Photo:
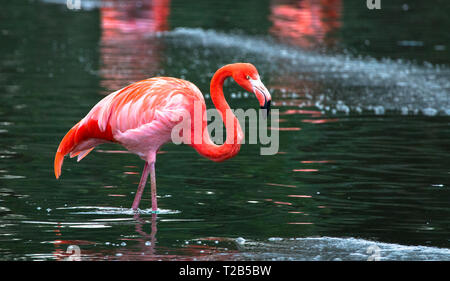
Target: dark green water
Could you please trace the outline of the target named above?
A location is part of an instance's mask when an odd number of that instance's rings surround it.
[[[368,11],[364,1],[152,1],[129,1],[130,5],[120,6],[115,2],[82,1],[82,10],[69,10],[64,1],[7,1],[0,10],[0,260],[63,260],[69,244],[80,246],[82,259],[209,260],[273,259],[288,260],[368,260],[368,247],[375,245],[381,249],[380,259],[425,260],[450,259],[450,190],[449,138],[450,134],[450,61],[449,6],[448,2],[382,1],[382,10]],[[223,64],[245,60],[256,65],[280,112],[280,152],[273,156],[259,156],[260,145],[244,145],[237,157],[223,163],[214,163],[201,157],[188,146],[165,145],[156,163],[160,214],[150,215],[150,194],[148,188],[141,203],[142,212],[137,216],[130,211],[143,163],[136,155],[121,153],[124,148],[114,145],[101,145],[81,162],[66,159],[60,181],[53,177],[53,157],[60,140],[70,127],[78,121],[105,95],[135,81],[158,75],[179,77],[192,81],[207,95],[212,74]],[[232,83],[226,83],[225,91],[232,108],[257,108],[257,101]],[[207,106],[213,105],[207,96]]]

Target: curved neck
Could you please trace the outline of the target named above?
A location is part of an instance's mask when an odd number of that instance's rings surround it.
[[[226,79],[232,75],[232,69],[229,65],[221,68],[216,72],[211,81],[210,90],[212,100],[216,108],[220,113],[226,128],[226,139],[225,143],[221,145],[216,145],[211,139],[207,127],[206,117],[202,124],[202,138],[203,140],[201,144],[194,144],[192,145],[197,152],[203,156],[217,162],[223,161],[234,156],[239,152],[243,136],[242,130],[238,120],[233,113],[224,97],[223,89],[223,85]],[[206,109],[204,113],[206,115]]]

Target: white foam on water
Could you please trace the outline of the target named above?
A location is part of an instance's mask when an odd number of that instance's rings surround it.
[[[55,209],[62,210],[88,210],[86,211],[82,211],[72,212],[72,214],[84,214],[105,215],[134,215],[136,212],[140,214],[151,214],[155,212],[150,209],[139,209],[136,211],[130,208],[107,207],[89,206],[75,206],[71,207],[61,207]],[[162,209],[158,209],[156,213],[164,215],[167,214],[176,214],[181,212],[177,210]]]
[[[417,114],[421,113],[427,116],[434,116],[439,114],[450,115],[450,67],[426,63],[419,65],[408,61],[387,59],[378,60],[370,57],[357,57],[346,54],[321,54],[307,51],[277,43],[269,38],[244,35],[238,35],[197,28],[177,28],[172,31],[157,34],[173,40],[175,44],[198,50],[198,46],[205,48],[205,53],[209,53],[208,48],[227,50],[233,53],[232,59],[244,59],[248,57],[258,60],[259,64],[264,65],[264,70],[282,75],[297,73],[300,81],[309,75],[313,81],[319,82],[329,87],[328,92],[324,93],[327,101],[336,104],[341,100],[338,111],[342,111],[346,113],[350,110],[357,112],[362,108],[372,111],[376,114],[383,114],[387,111],[395,111],[401,114]],[[208,63],[195,61],[195,64]]]
[[[247,241],[245,245],[241,250],[246,258],[254,260],[379,260],[383,261],[390,260],[418,260],[422,261],[443,260],[450,260],[450,249],[424,246],[411,246],[373,241],[363,239],[353,238],[317,237],[311,237],[309,238],[285,238],[269,239],[263,242]]]

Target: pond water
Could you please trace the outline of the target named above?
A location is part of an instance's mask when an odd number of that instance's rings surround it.
[[[82,260],[365,260],[376,257],[382,260],[450,260],[450,148],[450,71],[449,4],[405,3],[401,1],[382,1],[382,10],[368,10],[364,1],[291,1],[287,0],[219,1],[204,0],[191,3],[180,0],[130,1],[125,2],[81,0],[80,10],[68,9],[65,0],[3,2],[0,17],[0,260],[63,260],[70,245],[79,246]],[[260,144],[245,144],[236,157],[222,163],[215,163],[200,157],[190,146],[164,145],[156,164],[160,214],[151,214],[150,189],[146,189],[139,214],[134,214],[130,209],[144,162],[113,143],[100,146],[81,162],[66,159],[60,181],[53,176],[53,158],[61,137],[105,95],[138,80],[160,75],[184,78],[196,84],[204,93],[208,108],[213,106],[209,96],[209,83],[213,73],[222,65],[239,61],[253,62],[272,95],[274,108],[279,109],[279,152],[272,156],[260,156]],[[226,96],[232,108],[258,108],[256,99],[231,82],[225,85]]]

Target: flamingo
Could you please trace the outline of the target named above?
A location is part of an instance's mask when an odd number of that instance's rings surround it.
[[[157,212],[156,181],[155,168],[156,154],[162,145],[172,140],[171,132],[174,127],[181,122],[179,119],[180,113],[188,113],[194,117],[195,103],[200,104],[201,115],[206,117],[206,105],[201,91],[192,83],[185,80],[169,77],[155,77],[137,82],[108,95],[97,103],[84,118],[72,127],[63,138],[57,150],[54,161],[54,171],[56,179],[60,178],[64,156],[70,154],[71,158],[76,156],[79,162],[98,145],[104,143],[117,143],[146,161],[132,206],[133,210],[137,211],[149,174],[151,179],[151,190],[152,212]],[[236,83],[249,92],[253,92],[258,100],[261,108],[270,111],[271,95],[260,79],[257,69],[251,63],[235,63],[226,65],[217,70],[211,81],[210,90],[212,101],[224,120],[232,120],[234,126],[226,126],[230,123],[224,121],[226,128],[226,141],[221,145],[216,145],[210,138],[207,128],[206,118],[188,119],[192,129],[189,137],[200,139],[189,144],[202,156],[216,162],[220,162],[235,156],[239,151],[244,136],[238,120],[231,110],[224,97],[223,84],[227,78],[232,77]],[[198,125],[202,130],[193,130]]]

